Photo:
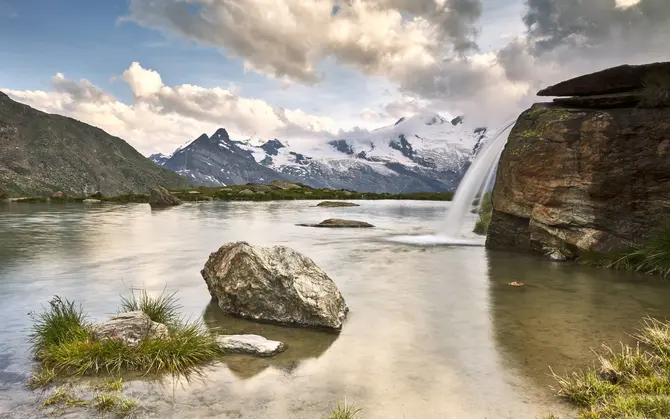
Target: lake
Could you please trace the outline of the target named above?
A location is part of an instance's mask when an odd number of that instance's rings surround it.
[[[204,202],[152,212],[148,205],[0,204],[0,312],[2,336],[0,343],[0,417],[35,418],[45,413],[38,409],[42,394],[25,388],[32,367],[27,340],[31,324],[28,312],[41,310],[55,294],[82,303],[93,321],[103,320],[117,310],[121,295],[127,295],[129,288],[146,286],[150,292],[177,291],[184,313],[222,334],[257,333],[289,344],[285,352],[269,360],[229,355],[197,381],[131,382],[126,395],[141,400],[143,416],[167,418],[321,418],[338,400],[362,406],[365,419],[530,418],[552,412],[571,417],[572,409],[554,395],[549,367],[560,373],[590,364],[595,359],[590,348],[626,341],[645,315],[664,318],[670,314],[669,285],[654,278],[539,260],[528,256],[486,251],[483,247],[421,247],[386,241],[394,235],[431,234],[441,229],[449,202],[363,201],[353,208],[318,208],[310,201],[280,202]],[[351,311],[340,334],[257,324],[229,317],[212,304],[200,272],[210,253],[227,242],[240,240],[256,245],[287,245],[309,256],[337,283]],[[366,221],[378,226],[374,229],[318,229],[299,227],[295,223],[316,223],[332,217]],[[527,284],[522,289],[508,286],[512,280]],[[73,412],[67,417],[84,417],[82,412]]]

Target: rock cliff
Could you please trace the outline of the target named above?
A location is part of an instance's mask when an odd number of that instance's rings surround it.
[[[549,255],[557,259],[572,258],[582,250],[604,251],[647,238],[651,229],[670,217],[670,103],[656,103],[656,107],[641,107],[645,96],[663,97],[670,89],[670,84],[657,83],[650,86],[644,80],[670,80],[670,63],[657,63],[649,66],[619,67],[568,81],[541,91],[541,95],[576,96],[569,99],[558,98],[552,103],[536,104],[522,114],[511,132],[499,165],[493,195],[493,215],[487,239],[487,248],[505,249]],[[634,98],[627,101],[613,101],[609,93]],[[621,86],[617,88],[616,71],[623,74]],[[598,77],[603,77],[605,88],[598,89]],[[588,81],[589,89],[584,89],[584,80]],[[630,81],[633,74],[639,82]]]

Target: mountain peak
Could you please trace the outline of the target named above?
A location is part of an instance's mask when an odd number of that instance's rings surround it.
[[[222,140],[220,139],[226,140],[230,140],[228,132],[223,128],[219,128],[212,136],[211,138],[213,139]]]

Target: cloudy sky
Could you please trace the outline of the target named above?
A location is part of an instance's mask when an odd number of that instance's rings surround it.
[[[252,137],[306,139],[336,136],[342,131],[376,128],[417,112],[433,111],[452,116],[464,114],[470,124],[495,126],[513,118],[534,100],[537,89],[569,77],[615,65],[670,60],[670,0],[103,0],[0,0],[0,89],[15,99],[47,112],[67,115],[97,126],[125,139],[143,153],[168,152],[186,141],[225,126],[236,139]]]

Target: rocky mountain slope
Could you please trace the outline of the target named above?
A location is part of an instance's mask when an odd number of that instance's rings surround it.
[[[195,183],[207,186],[225,185],[251,182],[264,183],[274,180],[296,181],[317,188],[349,189],[365,192],[409,193],[423,191],[453,191],[465,172],[476,150],[486,135],[486,128],[470,130],[464,127],[462,117],[448,121],[436,114],[425,114],[401,119],[391,126],[359,134],[349,133],[336,140],[326,141],[284,141],[277,139],[266,141],[255,139],[240,141],[231,140],[225,129],[220,129],[211,137],[204,135],[176,151],[166,160],[164,155],[152,155],[152,160],[186,177]]]
[[[188,187],[189,182],[175,173],[154,164],[121,139],[110,135],[100,129],[67,117],[45,113],[14,101],[0,91],[0,191],[12,196],[51,194],[58,191],[74,195],[87,195],[99,191],[105,195],[148,192],[150,187],[157,185],[171,188]]]

